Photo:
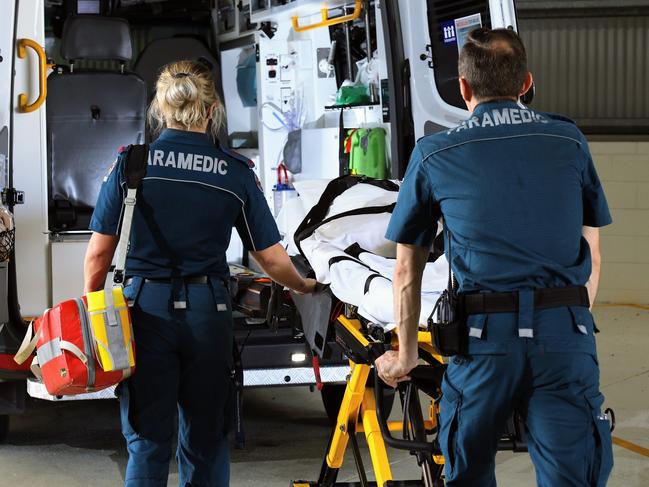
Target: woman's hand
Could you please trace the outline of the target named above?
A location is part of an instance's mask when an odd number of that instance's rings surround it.
[[[313,279],[306,279],[301,276],[295,268],[285,249],[278,243],[264,250],[249,252],[267,275],[274,281],[300,294],[308,294],[314,292],[317,282]]]

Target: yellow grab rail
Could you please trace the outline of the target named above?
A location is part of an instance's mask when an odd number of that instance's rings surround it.
[[[321,8],[322,21],[320,22],[304,26],[299,26],[299,17],[295,16],[291,17],[293,29],[297,32],[303,32],[323,27],[327,27],[355,20],[360,17],[362,9],[362,0],[355,0],[354,10],[351,14],[333,18],[328,18],[328,8]]]
[[[38,57],[39,67],[39,96],[33,103],[29,104],[27,94],[20,92],[18,99],[18,108],[21,113],[28,113],[37,110],[45,102],[47,94],[47,70],[49,66],[47,63],[45,51],[42,46],[32,39],[25,38],[18,40],[17,46],[17,54],[19,58],[24,59],[27,55],[27,48],[33,49],[36,53]]]

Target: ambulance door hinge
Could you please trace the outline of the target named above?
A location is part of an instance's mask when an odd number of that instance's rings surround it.
[[[2,204],[6,206],[13,206],[23,204],[25,203],[25,194],[23,191],[19,191],[14,188],[6,188],[1,192]]]
[[[426,52],[421,54],[420,56],[420,60],[423,61],[428,61],[428,65],[432,70],[433,66],[433,58],[432,45],[427,43],[426,48]]]

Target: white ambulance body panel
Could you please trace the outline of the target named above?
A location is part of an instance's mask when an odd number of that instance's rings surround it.
[[[47,158],[45,104],[32,113],[19,113],[17,109],[17,98],[19,93],[27,93],[30,102],[36,99],[39,91],[38,80],[38,58],[32,50],[28,49],[26,59],[16,58],[13,92],[13,174],[13,185],[16,189],[25,193],[25,204],[15,206],[16,232],[16,260],[18,293],[22,314],[28,316],[40,315],[50,305],[49,254],[47,219],[47,194],[48,188],[46,164]],[[44,46],[44,0],[39,0],[17,2],[18,7],[16,29],[16,39],[29,38]]]

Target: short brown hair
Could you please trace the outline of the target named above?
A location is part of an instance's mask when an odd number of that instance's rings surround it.
[[[505,97],[518,97],[528,72],[526,51],[522,41],[516,32],[510,29],[498,29],[478,28],[471,31],[468,35],[459,57],[458,71],[460,76],[466,79],[476,98],[483,99]]]

